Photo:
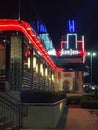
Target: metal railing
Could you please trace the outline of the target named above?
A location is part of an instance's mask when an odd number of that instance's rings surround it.
[[[21,130],[19,129],[22,128],[23,121],[23,117],[26,116],[27,116],[27,107],[23,104],[17,100],[13,97],[12,97],[8,94],[4,92],[0,92],[0,111],[3,117],[4,115],[6,119],[6,121],[11,122],[17,127],[17,130]]]

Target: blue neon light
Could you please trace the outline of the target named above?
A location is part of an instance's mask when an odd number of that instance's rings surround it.
[[[48,32],[46,27],[42,22],[38,21],[37,22],[37,28],[39,33],[47,33]]]
[[[69,24],[68,28],[69,26],[69,31],[70,33],[74,33],[75,31],[75,21],[73,20],[69,20]]]

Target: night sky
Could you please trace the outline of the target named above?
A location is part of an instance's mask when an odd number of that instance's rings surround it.
[[[33,21],[38,19],[44,22],[47,28],[54,45],[57,48],[59,48],[60,44],[61,37],[62,35],[67,33],[68,20],[70,19],[74,19],[76,22],[76,33],[78,33],[80,35],[84,35],[85,37],[85,46],[87,51],[96,51],[97,53],[98,47],[98,0],[21,0],[20,13],[21,19],[30,22],[28,21]],[[3,18],[18,18],[19,10],[19,1],[17,0],[1,0],[0,3],[0,17]],[[97,71],[96,67],[98,63],[98,53],[97,56],[94,60],[93,66],[93,70],[95,75],[94,77],[98,77]],[[93,79],[97,81],[97,85],[98,83],[97,79]]]
[[[98,38],[98,0],[56,0],[20,0],[21,2],[21,7],[20,11],[21,19],[28,21],[32,20],[33,21],[38,19],[42,20],[45,24],[56,48],[58,49],[62,34],[66,34],[68,31],[67,32],[68,20],[70,19],[74,19],[76,22],[76,31],[80,36],[81,34],[85,36],[85,44],[88,50],[93,47],[95,49],[97,48],[93,46],[97,46]],[[2,0],[0,3],[0,17],[3,18],[18,18],[19,8],[19,0]]]

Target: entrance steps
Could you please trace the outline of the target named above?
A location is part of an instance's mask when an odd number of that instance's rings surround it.
[[[13,126],[13,121],[7,121],[5,116],[0,116],[0,130],[18,130],[16,126],[14,124]]]

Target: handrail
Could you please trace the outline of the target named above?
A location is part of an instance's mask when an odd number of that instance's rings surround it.
[[[10,95],[6,92],[2,93],[6,96],[7,96],[15,101],[19,104],[21,104],[23,103],[12,96]]]
[[[0,92],[0,96],[1,96],[6,100],[12,104],[16,106],[20,106],[23,107],[24,105],[24,103],[23,103],[12,96],[5,92]],[[21,112],[23,113],[23,115],[27,116],[27,107],[24,112],[23,108]],[[12,102],[13,99],[14,102]],[[10,99],[9,100],[9,98],[10,98]]]
[[[27,107],[24,107],[24,104],[23,104],[11,96],[7,94],[7,97],[5,96],[6,94],[1,92],[0,93],[0,99],[2,110],[2,114],[5,115],[6,115],[6,119],[12,121],[14,121],[14,124],[18,126],[19,130],[22,126],[23,116],[27,116]],[[11,98],[15,99],[17,102],[18,103],[12,102],[12,100],[8,98],[8,96]],[[23,110],[23,108],[26,108],[26,111]]]

